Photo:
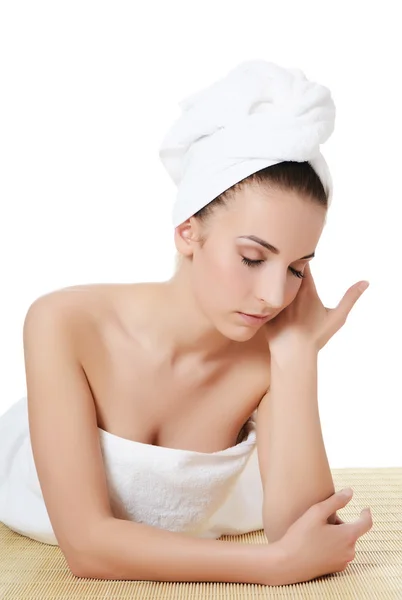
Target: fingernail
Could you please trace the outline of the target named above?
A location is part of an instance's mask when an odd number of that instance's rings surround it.
[[[341,490],[342,493],[348,496],[352,494],[352,490],[349,486],[348,488],[345,488]]]
[[[369,282],[368,281],[364,281],[358,285],[358,289],[359,291],[363,291],[368,288],[369,284]]]

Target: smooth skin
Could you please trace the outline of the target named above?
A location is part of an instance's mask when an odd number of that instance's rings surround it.
[[[287,558],[286,583],[305,581],[321,575],[344,570],[355,557],[355,545],[359,537],[369,531],[373,524],[370,510],[365,508],[356,522],[345,524],[335,511],[345,506],[352,497],[353,490],[333,493],[325,501],[315,502],[305,511],[296,506],[312,493],[313,486],[308,487],[309,479],[313,479],[322,486],[327,484],[330,490],[330,476],[321,434],[317,407],[316,370],[316,358],[319,351],[345,323],[351,310],[368,286],[368,282],[358,282],[349,288],[335,309],[325,308],[319,298],[309,265],[306,265],[302,284],[295,300],[282,312],[265,326],[265,334],[271,350],[271,370],[272,380],[270,392],[263,400],[264,406],[261,410],[270,420],[270,446],[267,440],[260,442],[260,464],[264,487],[264,525],[268,537],[274,541]],[[277,506],[276,502],[288,507],[288,521],[286,527],[280,526],[271,516]],[[289,491],[289,484],[279,484],[282,468],[286,468],[286,476],[292,479],[294,492],[297,498],[291,509],[286,495]],[[281,467],[276,471],[270,468],[269,460],[278,468],[280,453],[282,462]],[[292,442],[290,453],[289,444],[283,443],[287,432]],[[269,493],[273,489],[277,494],[273,502]],[[259,424],[261,435],[264,428]],[[288,421],[291,413],[293,422]],[[306,505],[311,503],[311,495]],[[295,520],[299,511],[301,516]]]
[[[56,291],[33,302],[24,322],[24,344],[30,429],[34,457],[49,517],[60,546],[74,575],[84,577],[173,581],[231,581],[273,584],[286,581],[286,566],[290,555],[297,578],[325,569],[319,549],[334,526],[313,537],[317,554],[315,567],[303,575],[303,556],[289,554],[289,547],[299,539],[308,545],[308,530],[317,531],[317,521],[308,517],[308,509],[334,496],[329,468],[323,457],[323,445],[318,444],[320,430],[312,384],[296,371],[302,345],[296,345],[290,361],[281,366],[276,348],[285,348],[282,342],[270,348],[265,328],[246,325],[238,313],[273,312],[272,320],[294,302],[302,282],[294,273],[306,269],[306,260],[299,259],[315,250],[324,225],[325,211],[293,193],[250,186],[241,191],[229,208],[217,211],[208,227],[208,240],[202,248],[197,240],[201,232],[199,223],[192,217],[175,229],[175,244],[184,261],[167,283],[81,286]],[[268,545],[246,545],[198,539],[117,518],[110,505],[97,427],[128,439],[170,447],[212,452],[235,444],[241,426],[256,408],[258,421],[258,447],[261,475],[272,510],[266,512]],[[304,419],[315,443],[299,435],[292,452],[281,453],[282,433],[292,431],[292,414],[288,411],[268,413],[273,406],[292,402],[298,394],[300,419]],[[291,484],[306,467],[306,456],[310,459],[309,477],[304,480],[305,495],[296,494]],[[278,255],[241,236],[254,234],[281,249]],[[350,524],[339,523],[336,528],[350,544]],[[299,518],[305,519],[293,538],[285,535]],[[246,266],[242,259],[262,261],[258,268]],[[289,379],[300,383],[293,391],[286,386]],[[330,505],[333,520],[338,520],[335,504]],[[278,328],[276,340],[285,339]],[[314,352],[308,355],[314,367]],[[340,544],[339,561],[344,557]],[[158,243],[150,237],[149,245]]]
[[[363,293],[369,287],[369,282],[363,281],[357,282],[347,290],[336,308],[332,309],[325,307],[319,298],[309,263],[305,265],[303,281],[294,301],[276,317],[265,326],[265,332],[271,353],[287,353],[294,342],[303,343],[307,346],[312,346],[318,351],[322,349],[332,337],[345,323],[350,312]]]
[[[331,573],[344,571],[348,565],[355,557],[355,545],[358,539],[369,531],[373,525],[371,514],[368,508],[363,509],[358,519],[350,523],[344,523],[339,517],[334,524],[328,523],[328,516],[345,507],[352,497],[354,491],[350,488],[336,493],[324,501],[316,504],[310,508],[297,520],[291,525],[280,541],[276,543],[277,548],[283,559],[275,572],[276,584],[290,584],[312,580],[317,577]]]

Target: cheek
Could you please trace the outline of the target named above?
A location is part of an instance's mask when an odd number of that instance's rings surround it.
[[[240,297],[245,295],[245,289],[247,278],[244,266],[240,264],[240,269],[238,264],[228,257],[223,256],[217,257],[211,257],[203,266],[202,280],[204,289],[200,290],[204,297],[213,296],[213,303],[221,304],[225,305],[232,300],[236,303]]]
[[[222,264],[220,268],[219,279],[221,287],[225,290],[227,295],[229,293],[238,295],[245,292],[250,280],[246,268],[240,261],[235,262],[231,261],[227,261],[226,264]]]
[[[194,283],[194,287],[197,291],[198,296],[206,301],[214,301],[221,296],[227,294],[227,287],[233,278],[227,266],[224,262],[223,258],[207,254],[203,256],[203,261],[199,263],[193,271]]]
[[[292,303],[293,301],[296,297],[301,286],[301,283],[297,282],[291,286],[288,290],[286,294],[285,303],[285,307]]]

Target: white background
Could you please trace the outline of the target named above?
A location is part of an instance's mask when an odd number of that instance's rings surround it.
[[[3,2],[0,11],[0,255],[1,259],[0,356],[0,414],[26,393],[22,338],[23,321],[28,307],[37,297],[60,287],[89,283],[163,281],[173,274],[175,248],[170,217],[176,189],[158,158],[158,148],[167,130],[180,113],[178,101],[218,79],[243,60],[259,58],[302,69],[307,77],[330,88],[337,108],[335,132],[322,149],[334,178],[334,200],[311,268],[324,305],[334,308],[350,285],[364,278],[371,284],[351,312],[345,325],[319,354],[319,405],[324,439],[331,467],[401,466],[401,288],[402,266],[401,237],[401,182],[402,91],[400,61],[402,50],[397,2],[274,2],[262,1],[166,2],[18,2]]]

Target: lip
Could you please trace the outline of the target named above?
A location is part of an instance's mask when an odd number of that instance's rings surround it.
[[[244,313],[239,312],[238,314],[249,324],[256,325],[258,325],[268,321],[271,316],[272,315],[267,315],[263,317],[260,317],[251,315]]]

